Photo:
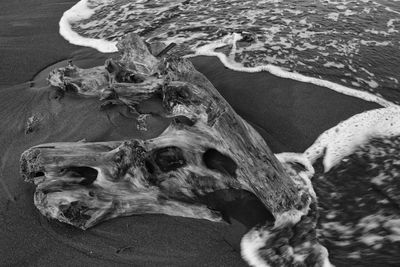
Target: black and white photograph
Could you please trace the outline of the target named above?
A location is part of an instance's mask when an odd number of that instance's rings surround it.
[[[0,266],[27,266],[50,267],[58,266],[213,267],[400,267],[400,0],[0,0]]]

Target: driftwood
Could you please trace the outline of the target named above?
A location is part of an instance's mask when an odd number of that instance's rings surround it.
[[[253,229],[242,239],[242,254],[249,264],[256,266],[291,266],[297,262],[312,266],[321,266],[328,263],[326,250],[318,244],[315,231],[316,217],[316,198],[309,180],[296,172],[288,173],[271,151],[260,135],[234,111],[207,79],[197,71],[189,61],[171,56],[163,50],[152,51],[151,47],[133,33],[118,44],[121,54],[120,60],[107,60],[105,65],[89,69],[80,69],[71,63],[64,68],[54,70],[49,77],[50,85],[87,97],[97,97],[103,101],[103,109],[110,105],[126,105],[138,113],[138,118],[145,121],[146,117],[135,110],[137,105],[148,98],[157,97],[162,99],[165,116],[173,119],[168,128],[158,137],[150,140],[132,140],[92,143],[85,142],[69,143],[53,143],[36,146],[24,152],[21,158],[21,173],[26,181],[34,182],[37,187],[34,196],[34,203],[43,215],[85,229],[110,218],[135,214],[156,213],[221,221],[219,212],[209,208],[200,200],[205,194],[225,189],[239,189],[246,190],[256,195],[275,218],[274,225]]]

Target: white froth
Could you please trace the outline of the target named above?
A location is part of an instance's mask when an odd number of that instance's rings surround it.
[[[253,229],[246,233],[243,237],[240,244],[241,248],[241,255],[246,262],[251,266],[256,267],[269,267],[269,265],[261,258],[259,254],[259,250],[264,246],[268,237],[269,232],[266,230],[260,232],[257,230]]]
[[[302,173],[309,179],[311,179],[315,172],[315,171],[309,159],[302,154],[296,153],[291,153],[285,152],[287,153],[283,153],[275,154],[275,155],[280,162],[285,163],[291,162],[295,162],[299,163],[305,167],[305,170],[300,173]]]
[[[59,31],[60,35],[64,37],[69,43],[76,45],[85,46],[94,48],[101,52],[106,53],[117,52],[116,41],[109,41],[101,39],[97,39],[84,37],[80,35],[72,29],[71,25],[75,22],[80,21],[84,19],[90,18],[94,13],[95,9],[89,8],[89,0],[81,0],[71,8],[64,13],[59,22]]]
[[[273,234],[268,230],[264,228],[259,229],[253,229],[244,235],[241,241],[241,255],[244,260],[251,266],[256,267],[269,267],[270,265],[266,263],[264,259],[260,255],[263,249],[270,249],[265,246],[269,238],[273,237]],[[310,246],[311,244],[304,243],[296,247],[289,247],[287,256],[292,257],[295,263],[299,264],[303,263],[307,256],[302,250]],[[329,260],[329,255],[327,249],[323,246],[319,244],[313,244],[312,249],[319,255],[321,260],[322,260],[321,265],[317,264],[318,266],[327,267],[334,267]]]
[[[343,158],[349,155],[358,147],[373,137],[383,137],[400,135],[400,107],[396,106],[392,106],[392,107],[377,109],[364,112],[353,116],[321,134],[317,140],[303,154],[313,163],[325,153],[323,161],[325,171],[329,171],[334,166]]]
[[[341,63],[329,62],[331,61],[327,62],[322,66],[329,68],[330,67],[340,68],[344,68],[345,66],[345,65]]]
[[[332,20],[334,21],[338,21],[339,15],[339,13],[333,12],[331,13],[329,13],[327,17],[327,18]]]
[[[362,40],[359,42],[363,45],[367,45],[366,46],[370,45],[377,46],[386,46],[391,45],[391,42],[387,41],[380,42],[376,41],[368,41]]]
[[[372,246],[376,245],[381,246],[384,241],[395,242],[400,242],[400,219],[398,215],[394,215],[372,214],[374,215],[369,215],[359,220],[358,224],[356,225],[356,229],[362,230],[363,235],[359,239],[359,241],[365,244]],[[385,229],[388,233],[377,231],[377,233],[373,233],[370,231],[382,229],[381,228]]]
[[[371,102],[377,103],[385,107],[394,106],[394,104],[380,97],[370,93],[354,89],[328,81],[312,77],[305,76],[301,74],[292,72],[286,71],[279,67],[270,64],[253,67],[245,67],[241,64],[235,61],[232,55],[227,56],[221,52],[216,52],[215,49],[229,45],[235,46],[233,45],[241,38],[238,38],[239,34],[236,33],[226,36],[222,39],[197,48],[194,55],[189,56],[217,56],[223,64],[228,68],[236,71],[247,72],[257,72],[266,71],[276,76],[313,84],[330,89],[343,94],[359,98]]]

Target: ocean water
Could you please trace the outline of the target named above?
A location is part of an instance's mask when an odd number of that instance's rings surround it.
[[[224,1],[174,0],[168,1],[82,0],[64,14],[60,21],[60,34],[71,43],[93,47],[102,52],[116,52],[116,42],[127,33],[135,32],[151,42],[177,43],[179,53],[186,56],[206,55],[218,57],[225,66],[233,70],[248,72],[267,71],[278,76],[316,84],[338,92],[380,104],[382,108],[357,114],[322,133],[304,153],[282,153],[277,157],[285,162],[297,162],[307,167],[309,177],[319,198],[320,220],[318,229],[321,242],[330,252],[330,259],[338,266],[399,266],[400,232],[400,175],[399,171],[400,133],[400,0],[317,0],[296,0]]]
[[[150,40],[159,40],[167,43],[172,42],[180,44],[187,54],[195,53],[198,48],[214,42],[231,33],[241,34],[243,38],[237,43],[234,51],[225,49],[236,64],[245,67],[254,67],[272,64],[285,70],[334,82],[346,86],[375,93],[396,102],[400,101],[399,83],[400,77],[400,2],[393,0],[336,0],[321,0],[317,1],[303,0],[275,0],[245,1],[239,0],[185,1],[181,0],[167,1],[89,0],[86,5],[88,9],[86,15],[91,15],[87,19],[81,18],[71,22],[71,29],[84,37],[106,40],[112,42],[129,32],[135,32]],[[112,50],[112,46],[104,49]]]
[[[389,138],[374,138],[364,145],[360,147],[352,154],[346,157],[330,171],[325,174],[322,169],[317,169],[316,174],[312,180],[313,186],[319,198],[320,219],[319,226],[320,241],[325,245],[330,253],[330,259],[338,266],[399,266],[400,260],[400,216],[399,212],[400,200],[400,159],[398,151],[400,151],[400,136]]]

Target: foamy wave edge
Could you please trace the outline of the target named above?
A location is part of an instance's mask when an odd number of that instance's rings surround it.
[[[71,24],[81,20],[90,18],[94,13],[96,9],[90,9],[88,4],[88,0],[82,0],[73,6],[68,10],[64,12],[59,22],[59,31],[60,35],[70,43],[76,45],[82,46],[91,47],[103,53],[111,53],[117,51],[116,42],[106,41],[108,40],[90,38],[84,37],[80,35],[72,29]]]
[[[322,133],[312,145],[303,153],[286,153],[277,155],[280,159],[284,154],[284,161],[292,161],[297,162],[306,166],[312,166],[318,158],[323,157],[323,162],[325,171],[329,171],[332,167],[340,162],[345,157],[351,154],[358,147],[366,142],[373,137],[382,137],[400,135],[400,107],[393,103],[373,94],[343,86],[332,82],[287,71],[273,65],[268,65],[253,67],[244,67],[234,61],[234,57],[236,48],[236,42],[242,38],[240,34],[234,33],[225,37],[221,40],[203,46],[198,48],[193,56],[217,56],[225,66],[235,71],[250,72],[257,72],[266,71],[276,76],[313,84],[333,90],[339,93],[358,98],[381,105],[383,108],[363,112],[355,115]],[[228,56],[223,53],[214,51],[218,48],[226,46],[231,44],[232,48]],[[309,160],[306,165],[305,160]]]
[[[240,34],[234,33],[220,40],[198,48],[193,56],[217,56],[225,66],[235,71],[250,72],[257,72],[266,71],[276,76],[313,84],[333,90],[339,93],[358,98],[381,105],[383,108],[363,112],[355,115],[322,133],[310,147],[303,153],[287,153],[276,155],[280,158],[284,157],[284,161],[293,161],[305,165],[308,169],[318,158],[323,157],[324,170],[328,171],[345,157],[354,152],[358,147],[366,142],[373,137],[382,137],[400,135],[400,107],[393,103],[373,94],[343,86],[332,82],[287,71],[273,65],[268,65],[253,67],[244,67],[234,61],[234,57],[236,48],[236,42],[242,38]],[[231,44],[232,48],[228,56],[223,53],[214,51],[218,48],[226,46]]]

